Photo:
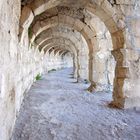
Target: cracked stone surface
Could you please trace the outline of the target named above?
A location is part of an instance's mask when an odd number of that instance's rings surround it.
[[[89,85],[84,83],[75,83],[76,80],[71,78],[72,69],[64,69],[56,72],[52,72],[44,76],[43,76],[42,80],[35,82],[25,98],[18,117],[16,123],[13,134],[12,140],[106,140],[140,140],[140,118],[139,120],[140,113],[139,109],[124,110],[114,109],[107,106],[111,99],[112,93],[97,92],[93,94],[91,94],[85,90]]]

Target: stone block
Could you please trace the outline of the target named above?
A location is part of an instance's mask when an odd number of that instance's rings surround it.
[[[74,29],[80,32],[86,25],[87,24],[85,24],[79,20],[77,19],[76,18],[74,25]]]
[[[30,25],[32,22],[34,18],[34,15],[32,11],[29,7],[25,6],[22,10],[21,16],[22,15],[20,20],[20,24],[22,27],[27,29]]]
[[[108,29],[110,33],[113,33],[118,31],[119,30],[116,23],[115,22],[113,18],[111,18],[109,19],[104,22]]]
[[[81,33],[85,34],[86,38],[91,39],[95,37],[97,35],[87,26],[86,26],[82,29]]]
[[[127,67],[117,67],[116,70],[117,78],[128,78],[128,75],[129,71]]]
[[[35,0],[30,6],[33,11],[35,15],[35,16],[40,14],[41,13],[45,10],[45,5],[43,4],[45,4],[44,0]]]
[[[65,24],[68,25],[68,26],[73,28],[75,21],[75,19],[69,16],[64,17],[67,18],[65,20]]]

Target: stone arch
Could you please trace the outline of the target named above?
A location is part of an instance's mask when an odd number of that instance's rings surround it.
[[[42,36],[42,34],[40,34],[38,38],[38,35],[36,40],[35,38],[35,42],[34,45],[35,43],[34,47],[41,45],[42,43],[48,39],[56,37],[59,38],[57,37],[69,38],[72,42],[76,42],[76,48],[77,46],[80,47],[80,45],[79,41],[80,41],[75,35],[74,37],[74,32],[71,36],[69,33],[61,33],[61,34],[58,32],[51,32],[51,36],[49,31],[49,34],[48,31],[48,30],[43,31],[46,33],[47,31],[47,34],[46,34]]]
[[[68,52],[66,51],[68,50],[60,52],[61,55],[65,55],[63,54]]]
[[[96,33],[91,30],[86,24],[82,22],[78,19],[75,20],[75,19],[69,16],[61,15],[57,15],[59,16],[55,16],[50,18],[37,23],[33,25],[32,30],[33,33],[31,38],[31,42],[33,42],[36,37],[42,32],[45,30],[49,29],[50,28],[55,27],[61,24],[62,25],[67,26],[71,28],[76,30],[76,31],[80,32],[85,39],[87,43],[90,50],[92,50],[93,47],[96,41],[96,40],[93,39],[96,37]],[[92,40],[94,40],[94,44],[93,42]],[[38,26],[39,25],[41,26]]]
[[[50,71],[52,69],[59,69],[65,67],[67,67],[67,64],[63,58],[58,52],[57,56],[55,53],[55,50],[59,48],[59,52],[61,50],[61,51],[66,51],[66,49],[69,53],[71,50],[69,48],[67,50],[66,47],[65,48],[61,46],[61,49],[60,49],[60,46],[54,46],[48,49],[48,53],[45,54],[45,58],[44,59],[46,63],[46,67],[47,69],[45,70]]]
[[[58,43],[58,45],[52,44],[53,46],[47,48],[46,54],[47,52],[52,53],[50,52],[54,51],[54,55],[56,55],[57,52],[64,50],[70,51],[72,53],[74,52],[69,48],[67,46],[63,46],[61,45],[60,47]]]
[[[112,91],[113,89],[113,82],[115,75],[114,77],[115,69],[116,65],[115,60],[111,52],[113,50],[112,39],[109,31],[106,26],[101,19],[97,16],[86,10],[85,16],[85,20],[86,24],[92,29],[93,27],[96,32],[98,44],[94,50],[94,57],[93,62],[94,60],[94,66],[93,73],[97,73],[93,75],[93,80],[94,78],[97,86],[96,87],[97,92],[98,91],[103,91],[101,90]]]
[[[55,49],[53,50],[58,49],[65,49],[70,51],[71,53],[76,54],[76,50],[75,52],[74,50],[70,48],[70,46],[66,44],[56,43],[50,43],[47,47],[46,45],[45,52],[45,53],[49,52],[51,49]]]
[[[63,38],[67,38],[64,41],[68,39],[72,41],[72,43],[73,41],[75,45],[74,45],[76,49],[78,54],[80,54],[80,52],[84,46],[82,45],[85,45],[85,48],[88,50],[88,48],[86,42],[82,42],[84,41],[81,35],[79,34],[81,33],[77,34],[79,32],[75,32],[71,31],[70,33],[67,33],[63,31],[61,32],[57,30],[57,31],[53,29],[57,29],[55,28],[51,28],[46,30],[45,30],[36,37],[35,41],[34,45],[35,44],[34,46],[37,48],[40,46],[38,45],[44,44],[42,43],[47,44],[44,42],[52,38],[58,38],[62,37]],[[85,79],[83,78],[88,79],[88,73],[87,66],[84,67],[84,69],[81,69],[81,65],[80,65],[79,66],[79,76],[78,76],[80,80]],[[83,59],[84,62],[85,59],[84,59],[78,58],[80,59],[78,60],[82,62],[82,59]],[[87,52],[86,54],[88,55],[88,51]],[[86,61],[88,61],[88,59],[86,59]],[[79,61],[79,64],[81,63]],[[88,65],[88,62],[87,63]]]
[[[96,33],[95,33],[85,24],[78,19],[75,20],[74,18],[67,16],[62,15],[58,15],[58,16],[53,17],[48,20],[48,19],[44,21],[41,21],[41,23],[37,23],[41,25],[41,29],[37,24],[35,25],[34,26],[33,33],[34,31],[32,38],[31,37],[31,42],[33,42],[37,35],[38,35],[43,31],[50,28],[60,25],[60,24],[66,26],[66,25],[71,28],[76,30],[82,34],[82,35],[85,39],[88,45],[89,51],[89,78],[88,78],[91,83],[91,85],[89,89],[89,91],[92,91],[95,87],[95,83],[94,83],[92,78],[93,72],[92,73],[93,69],[93,47],[95,43],[96,45]]]
[[[48,51],[49,52],[49,50],[53,49],[55,51],[57,49],[58,49],[60,50],[56,53],[59,55],[57,55],[53,54],[56,56],[60,55],[58,56],[61,56],[62,57],[60,53],[60,52],[63,53],[65,51],[67,51],[71,53],[73,61],[73,74],[74,78],[76,78],[78,82],[78,73],[79,75],[78,71],[79,73],[78,69],[78,65],[79,61],[77,56],[77,52],[71,49],[72,48],[68,45],[64,44],[59,43],[61,44],[57,43],[52,43],[51,41],[51,45],[50,43],[48,47],[47,45],[47,49],[45,51],[46,55]],[[45,58],[47,59],[50,55]],[[49,53],[49,54],[52,52],[52,51]]]
[[[100,18],[106,26],[110,33],[112,39],[113,49],[112,53],[116,61],[115,75],[114,82],[113,96],[113,100],[111,104],[114,106],[114,105],[118,107],[124,107],[124,93],[123,89],[124,81],[127,77],[128,72],[128,68],[126,66],[125,68],[124,62],[125,58],[124,57],[124,50],[123,50],[125,46],[124,33],[125,24],[122,24],[122,26],[117,26],[121,24],[115,23],[117,22],[121,22],[123,17],[119,17],[118,14],[119,13],[116,9],[115,14],[114,11],[113,13],[114,9],[107,1],[103,1],[103,3],[98,5],[99,4],[95,4],[91,3],[86,6],[86,9],[90,12],[94,14]],[[106,4],[106,9],[105,7]]]
[[[40,52],[45,46],[46,45],[49,43],[51,43],[51,40],[59,43],[63,43],[69,45],[67,44],[72,44],[73,47],[74,45],[74,49],[77,50],[78,49],[75,45],[77,44],[73,43],[73,41],[72,40],[66,37],[62,36],[52,36],[54,37],[49,37],[44,39],[43,42],[44,43],[39,44],[41,45],[36,46],[38,50],[39,48]],[[79,44],[78,43],[78,45],[79,45]]]
[[[72,53],[73,55],[73,51],[67,46],[61,46],[63,45],[59,46],[58,46],[54,44],[52,44],[53,46],[52,47],[48,47],[46,53],[49,52],[50,55],[53,51],[54,52],[54,56],[56,56],[57,53],[60,54],[57,52],[62,51],[67,51]]]
[[[70,51],[67,50],[62,50],[64,53],[61,54],[61,55],[65,55],[66,53],[71,53]],[[64,53],[65,53],[65,54]]]
[[[124,38],[124,34],[123,29],[125,28],[125,24],[117,24],[117,22],[122,22],[121,18],[125,18],[122,16],[120,16],[121,10],[122,9],[117,9],[116,7],[112,7],[112,4],[108,1],[89,1],[91,2],[87,2],[83,7],[92,13],[96,15],[104,22],[111,34],[113,45],[113,49],[112,53],[115,58],[116,62],[115,76],[114,83],[113,101],[113,105],[114,104],[119,107],[123,107],[124,105],[124,93],[123,89],[124,81],[127,77],[128,71],[129,71],[127,67],[126,68],[124,64],[125,58],[124,53],[125,53],[123,49],[124,49],[125,43]],[[23,25],[27,25],[29,26],[25,26],[28,28],[33,20],[34,19],[33,12],[37,15],[45,11],[50,8],[58,6],[60,4],[60,1],[55,1],[51,2],[51,1],[37,3],[35,0],[32,8],[28,8],[28,14],[26,14],[26,18],[21,22],[21,25],[24,29]],[[29,24],[25,24],[28,20],[26,19],[31,19]],[[67,3],[65,3],[65,5],[70,5]],[[64,2],[62,1],[61,1],[62,4]],[[24,13],[24,8],[23,11],[22,13]],[[82,2],[81,6],[83,4]],[[89,69],[91,69],[90,66]],[[22,28],[21,31],[23,30]]]
[[[71,42],[73,42],[73,40],[70,39],[65,37],[62,37],[63,40],[60,44],[60,45],[64,43],[68,45],[71,44],[73,44],[70,46],[74,46],[73,50],[75,50],[75,54],[77,55],[73,56],[76,58],[74,58],[76,61],[76,68],[75,66],[74,71],[77,71],[75,73],[75,77],[78,77],[77,80],[80,78],[80,74],[79,69],[80,71],[79,57],[79,49],[75,46],[81,45],[77,43],[79,42],[76,41],[78,40],[74,40],[77,42],[76,44]],[[60,40],[61,40],[61,36],[55,37],[54,35],[53,38],[50,37],[45,39],[44,44],[43,46],[45,47],[41,50],[45,50],[44,49],[47,45],[46,46],[44,45],[49,43],[47,42],[45,41],[48,41],[50,40],[49,44],[50,43],[51,44],[52,43],[52,39],[54,38],[56,38]]]
[[[74,77],[77,78],[77,81],[80,75],[79,72],[79,65],[78,52],[79,52],[77,48],[76,48],[74,43],[72,43],[73,42],[69,40],[69,42],[71,43],[66,42],[65,41],[60,43],[57,42],[56,45],[61,45],[65,42],[65,45],[64,43],[65,46],[69,46],[69,48],[71,48],[73,52],[74,56],[74,63],[75,61],[74,66]],[[52,42],[52,38],[51,37],[49,41],[51,42],[47,42],[50,44],[44,46],[42,50],[43,50],[48,47],[49,49],[49,47],[53,47],[52,44],[56,44]],[[67,40],[69,39],[64,38],[63,39]],[[47,44],[46,42],[45,44]],[[71,47],[70,45],[71,44]]]
[[[39,15],[47,10],[55,7],[61,4],[62,6],[63,4],[64,2],[67,7],[69,5],[72,3],[68,2],[60,1],[56,0],[52,1],[51,0],[47,1],[42,1],[44,0],[38,1],[39,0],[35,0],[29,4],[28,5],[23,7],[21,14],[20,24],[22,28],[26,27],[26,29],[28,28],[34,19],[35,16]],[[111,4],[107,1],[96,1],[90,0],[92,1],[86,1],[88,2],[81,1],[81,4],[76,7],[84,7],[89,10],[93,9],[92,10],[94,13],[96,15],[105,21],[111,18],[114,13],[114,8],[117,14],[118,10],[111,6]],[[75,0],[75,6],[78,2],[78,1],[76,2]],[[114,19],[110,20],[113,21],[114,21]],[[114,24],[115,26],[117,25],[115,24]]]
[[[60,51],[64,50],[63,49],[57,48],[55,50],[54,48],[54,53],[56,56],[59,52]]]

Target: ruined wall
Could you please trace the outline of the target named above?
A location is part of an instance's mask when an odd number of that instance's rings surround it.
[[[0,104],[0,108],[1,106],[0,113],[0,119],[1,117],[0,124],[0,138],[4,140],[9,140],[9,136],[11,132],[15,118],[16,112],[16,95],[15,91],[16,81],[18,77],[17,75],[17,71],[18,67],[17,62],[18,45],[18,29],[20,13],[20,1],[18,0],[3,0],[1,1],[0,2],[0,19],[1,17],[0,24],[0,50],[0,65],[1,83]]]
[[[43,63],[42,58],[43,56],[41,54],[37,53],[32,49],[28,47],[28,32],[26,32],[24,37],[22,41],[19,43],[19,37],[18,39],[19,29],[20,8],[20,4],[21,5],[19,0],[4,0],[0,1],[0,19],[1,17],[0,24],[0,77],[0,90],[0,124],[0,139],[3,140],[9,140],[16,117],[17,113],[18,110],[19,112],[20,105],[22,102],[23,96],[25,92],[29,89],[35,79],[35,77],[38,73],[42,73],[43,71]]]
[[[121,10],[123,15],[125,15],[125,19],[124,17],[123,22],[125,25],[125,29],[124,33],[125,39],[125,49],[121,51],[124,55],[125,60],[124,61],[124,67],[126,67],[129,69],[126,73],[126,79],[125,81],[123,91],[124,89],[126,99],[125,106],[126,107],[128,108],[134,106],[140,106],[140,1],[138,0],[132,0],[131,2],[127,1],[117,1],[117,3]]]
[[[88,62],[89,58],[88,54],[89,54],[88,46],[84,38],[81,36],[81,48],[80,46],[78,56],[79,60],[78,58],[79,62],[79,69],[80,79],[78,79],[83,81],[84,80],[89,80],[88,77],[89,72],[88,69]]]
[[[54,69],[55,69],[55,70],[64,68],[73,67],[73,61],[72,57],[69,53],[64,55],[65,56],[60,55],[58,51],[55,55],[53,50],[50,54],[48,51],[45,55],[44,61],[45,59],[44,64],[46,68],[44,69],[48,72]]]
[[[62,58],[62,68],[72,68],[73,66],[73,57],[71,53],[69,53],[65,54]]]
[[[113,56],[111,53],[111,52],[113,49],[112,41],[111,36],[108,29],[107,28],[103,22],[97,16],[92,14],[93,13],[88,12],[86,13],[87,17],[86,16],[85,21],[91,28],[91,29],[96,31],[97,44],[96,44],[92,47],[94,48],[93,57],[93,78],[95,83],[96,81],[96,90],[100,91],[105,90],[112,90],[113,86],[113,82],[115,74],[115,66],[116,64]]]

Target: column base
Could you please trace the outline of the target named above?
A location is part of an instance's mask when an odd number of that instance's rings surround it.
[[[132,97],[134,98],[129,97],[131,98],[126,98],[122,99],[119,101],[111,101],[113,102],[109,103],[109,107],[116,108],[124,109],[128,109],[129,107],[129,109],[137,107],[140,108],[140,97]]]
[[[96,83],[94,82],[93,81],[87,90],[90,92],[91,92],[95,91],[96,87]]]
[[[124,104],[122,102],[118,102],[112,101],[107,105],[111,108],[115,108],[122,109],[124,108]]]

